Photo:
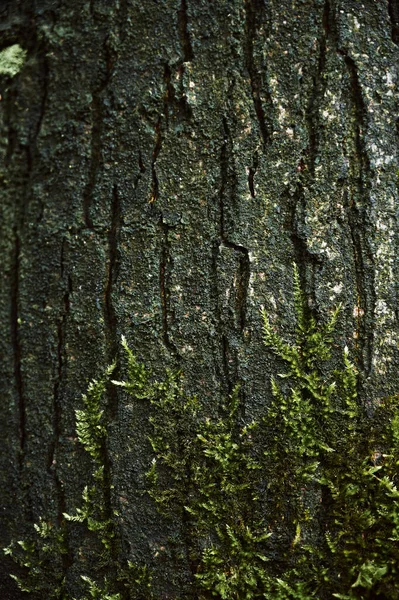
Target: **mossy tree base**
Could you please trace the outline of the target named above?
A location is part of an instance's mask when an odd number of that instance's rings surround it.
[[[165,381],[165,368],[183,373],[184,398],[200,397],[193,429],[210,441],[238,382],[239,408],[231,442],[255,440],[268,429],[262,419],[275,402],[268,376],[284,371],[284,360],[274,352],[263,352],[261,306],[265,306],[271,326],[281,323],[281,337],[292,346],[296,340],[291,264],[297,262],[303,289],[315,320],[320,324],[333,306],[343,305],[336,326],[336,345],[347,346],[357,371],[358,402],[371,418],[378,401],[399,391],[398,246],[398,38],[397,0],[353,0],[115,0],[35,0],[3,0],[0,9],[0,283],[0,379],[3,396],[0,405],[0,547],[27,538],[42,516],[57,532],[82,504],[82,489],[93,486],[93,462],[77,438],[75,413],[90,379],[116,360],[121,365],[121,334],[152,375],[151,381]],[[156,584],[166,599],[189,593],[201,554],[190,547],[191,516],[182,507],[174,519],[161,514],[148,492],[148,469],[155,452],[148,440],[157,424],[154,403],[135,401],[119,387],[109,385],[103,409],[107,432],[103,455],[106,515],[119,514],[118,531],[111,545],[112,560],[125,565],[132,557],[158,571]],[[71,530],[59,565],[70,594],[78,597],[82,573],[96,579],[81,563],[95,559],[98,539],[87,539],[86,524],[67,522]],[[280,536],[283,550],[296,535],[314,541],[321,536],[323,516]],[[13,562],[5,556],[0,563],[0,596],[16,600],[19,592],[8,577]],[[325,366],[330,373],[344,369],[342,353],[337,346]],[[321,504],[318,484],[308,485],[303,501],[314,508]],[[277,379],[282,397],[300,405],[298,395],[290,396],[288,379]],[[208,417],[211,429],[203,432],[195,428]],[[255,520],[250,527],[251,535],[263,535]],[[254,421],[259,426],[244,436],[243,429]],[[173,483],[165,473],[158,473],[159,481]],[[185,478],[195,476],[184,461]],[[259,470],[251,469],[251,487]],[[317,458],[307,458],[309,471]],[[198,441],[194,452],[207,448]],[[175,541],[164,551],[165,539]]]
[[[183,376],[169,371],[160,383],[140,364],[123,338],[122,342],[127,358],[126,380],[111,382],[125,390],[135,403],[150,403],[151,445],[154,457],[147,472],[148,494],[166,520],[183,522],[179,539],[161,538],[158,553],[171,553],[176,564],[183,563],[193,577],[185,585],[184,597],[227,600],[339,598],[344,599],[397,598],[397,570],[399,562],[399,492],[396,487],[399,476],[399,395],[381,401],[371,422],[358,398],[356,370],[344,348],[341,371],[329,369],[339,309],[323,323],[318,323],[309,308],[294,264],[294,300],[297,323],[294,344],[289,344],[275,331],[263,310],[265,345],[284,361],[289,370],[280,376],[287,385],[280,385],[272,378],[273,403],[258,421],[244,422],[238,386],[218,409],[216,416],[207,416],[205,399],[185,395]],[[148,600],[165,597],[161,589],[151,584],[159,579],[156,566],[138,564],[134,553],[126,563],[112,559],[121,543],[118,522],[124,516],[109,512],[110,479],[105,458],[106,429],[103,402],[106,384],[115,368],[113,364],[101,380],[92,382],[84,398],[84,408],[76,411],[78,439],[94,461],[93,486],[83,488],[83,504],[72,514],[64,514],[64,529],[55,532],[44,522],[34,526],[38,535],[35,541],[21,541],[4,550],[28,570],[26,579],[16,578],[21,590],[46,592],[49,598],[71,598],[61,570],[57,578],[51,559],[63,552],[70,525],[80,523],[99,540],[94,572],[80,575],[89,592],[87,598],[102,600]],[[183,598],[182,591],[173,598]]]

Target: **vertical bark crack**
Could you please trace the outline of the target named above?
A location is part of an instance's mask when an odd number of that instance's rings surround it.
[[[104,296],[104,320],[106,328],[106,332],[108,349],[108,362],[111,363],[114,359],[117,353],[118,346],[117,333],[117,319],[112,299],[113,289],[118,276],[119,266],[119,252],[118,247],[121,224],[121,203],[116,183],[113,187],[111,206],[111,224],[108,236],[108,262],[107,277]],[[114,386],[110,394],[110,403],[109,410],[111,420],[115,417],[117,409],[117,396],[116,389]]]
[[[237,301],[237,312],[239,316],[238,322],[241,324],[241,329],[244,329],[245,325],[246,303],[250,272],[249,250],[245,247],[232,241],[229,237],[226,231],[225,198],[228,184],[230,179],[229,170],[229,157],[228,146],[230,138],[230,133],[226,119],[223,119],[223,124],[224,140],[221,150],[221,187],[219,197],[219,219],[220,235],[221,241],[224,246],[232,249],[239,253],[239,265]],[[235,186],[233,183],[232,196],[235,192]]]
[[[191,40],[188,27],[189,20],[188,17],[188,13],[187,0],[181,0],[181,6],[178,12],[178,20],[180,35],[183,51],[184,62],[189,62],[193,60],[194,56]]]
[[[113,185],[111,208],[111,224],[108,237],[109,254],[108,265],[107,281],[105,289],[105,321],[109,335],[110,359],[114,356],[117,348],[116,329],[116,317],[112,299],[112,292],[118,273],[119,260],[118,259],[118,242],[121,223],[121,205],[117,185]]]
[[[251,196],[251,197],[255,198],[254,181],[254,176],[256,172],[256,170],[252,167],[251,166],[248,170],[248,185]]]
[[[390,17],[391,23],[391,34],[392,40],[395,44],[399,44],[399,0],[388,0],[388,12]]]
[[[37,153],[36,141],[39,135],[42,125],[45,114],[45,111],[47,103],[49,83],[49,66],[46,54],[47,50],[44,46],[41,50],[42,59],[41,57],[41,67],[42,93],[39,116],[36,125],[36,129],[34,134],[34,138],[35,142],[34,149],[35,153]],[[42,220],[43,216],[44,208],[43,202],[40,201],[41,208],[38,217],[38,222]]]
[[[90,0],[89,5],[89,12],[91,16],[94,20],[95,17],[95,13],[94,10],[95,0]]]
[[[250,78],[251,92],[260,132],[264,148],[269,143],[272,131],[270,126],[267,122],[263,102],[262,95],[266,97],[269,107],[273,107],[271,96],[267,89],[262,84],[262,77],[255,63],[254,50],[254,43],[257,37],[262,13],[265,9],[263,0],[246,0],[245,5],[246,24],[245,53],[246,67]]]
[[[218,246],[218,252],[220,246],[229,248],[237,253],[238,261],[238,270],[236,278],[236,295],[235,310],[240,331],[242,337],[246,326],[246,320],[248,289],[250,277],[250,267],[249,250],[244,246],[236,243],[231,240],[227,232],[226,222],[225,201],[226,196],[234,197],[235,193],[235,178],[234,176],[231,190],[228,189],[231,179],[229,171],[229,144],[231,137],[226,118],[223,118],[223,129],[224,139],[221,148],[220,165],[221,163],[221,185],[219,195],[219,226],[220,240]],[[229,373],[230,352],[228,338],[223,328],[220,333],[222,349],[222,360],[224,367],[224,378],[227,383],[229,393],[231,393],[234,386]],[[217,298],[219,295],[217,284],[217,256],[214,261]],[[221,322],[220,308],[218,308],[218,322]]]
[[[107,277],[104,294],[104,299],[103,310],[106,333],[107,347],[107,358],[109,365],[114,361],[118,350],[117,327],[117,317],[113,301],[113,292],[115,284],[119,274],[119,240],[122,223],[122,209],[118,186],[114,184],[112,192],[111,205],[110,226],[108,236],[108,256]],[[107,443],[104,443],[103,451],[104,463],[104,476],[105,480],[104,491],[104,497],[107,515],[111,523],[113,520],[113,499],[112,460],[112,455]],[[116,386],[109,386],[107,396],[108,400],[107,411],[107,422],[113,422],[117,416],[118,408],[118,394]],[[117,540],[113,539],[111,545],[110,551],[116,565],[119,560],[119,552]]]
[[[146,170],[142,157],[141,151],[139,150],[138,162],[138,166],[139,170],[134,180],[133,188],[135,192],[141,179]]]
[[[92,120],[91,151],[90,162],[88,172],[88,180],[83,193],[83,206],[85,226],[89,229],[93,229],[94,226],[91,214],[91,209],[94,197],[94,192],[97,180],[97,175],[101,164],[102,152],[102,137],[104,126],[105,108],[103,95],[111,80],[114,68],[115,56],[110,48],[109,41],[109,35],[107,35],[104,42],[105,66],[105,74],[103,80],[97,88],[93,91],[92,98]]]
[[[221,239],[219,238],[214,241],[212,249],[212,258],[211,281],[212,284],[211,293],[214,298],[214,303],[215,307],[213,312],[215,328],[217,330],[221,345],[221,368],[219,368],[219,361],[217,361],[218,379],[223,386],[222,393],[230,393],[232,389],[229,379],[228,358],[227,340],[223,330],[221,312],[219,290],[219,271],[218,264],[220,251]]]
[[[129,0],[120,0],[120,6],[118,18],[119,24],[119,36],[122,46],[126,39],[130,21],[129,16]]]
[[[159,115],[155,125],[155,137],[151,163],[151,186],[149,203],[154,203],[158,200],[159,194],[159,184],[156,165],[162,146],[163,140],[163,129],[168,130],[171,118],[173,117],[181,120],[186,119],[190,119],[192,114],[191,108],[188,103],[182,87],[178,95],[172,82],[172,71],[169,64],[165,64],[163,74],[164,88],[162,111]],[[181,82],[184,70],[184,63],[177,64],[177,72],[180,76],[179,79]],[[139,161],[140,172],[144,172],[145,169],[140,156]]]
[[[57,369],[56,376],[53,388],[53,439],[50,446],[48,465],[49,470],[54,473],[55,481],[57,489],[61,492],[58,496],[63,497],[63,494],[57,474],[56,459],[57,448],[61,433],[61,421],[62,411],[60,399],[60,393],[65,361],[65,356],[66,323],[69,316],[70,308],[70,295],[72,292],[72,280],[70,276],[65,277],[65,252],[66,240],[63,239],[61,247],[60,274],[62,280],[66,279],[66,285],[63,297],[63,304],[61,314],[58,320],[57,327]]]
[[[10,168],[12,178],[20,170],[16,180],[16,184],[18,192],[15,203],[14,247],[13,251],[11,281],[10,316],[11,341],[13,350],[14,376],[16,392],[18,417],[19,453],[19,467],[22,471],[25,458],[27,438],[27,425],[26,402],[24,387],[22,367],[22,351],[20,330],[21,326],[21,299],[20,295],[21,277],[21,252],[26,212],[31,196],[31,181],[34,174],[34,164],[37,153],[36,145],[44,117],[48,91],[48,64],[46,60],[46,47],[38,40],[36,28],[35,16],[32,15],[33,26],[29,36],[29,42],[37,59],[37,67],[36,76],[40,84],[40,91],[35,95],[36,103],[25,105],[23,96],[20,103],[16,102],[18,89],[11,85],[5,97],[6,102],[5,116],[8,132],[8,140],[5,161],[6,168]],[[28,140],[18,138],[18,127],[13,124],[18,123],[23,109],[32,116],[29,121]],[[13,163],[14,152],[17,156],[16,166],[17,171],[13,170]]]
[[[15,229],[14,255],[12,263],[11,284],[11,334],[14,362],[14,376],[18,406],[19,424],[19,444],[20,448],[19,459],[19,465],[21,470],[24,462],[26,439],[26,406],[21,365],[21,359],[22,353],[20,341],[20,320],[19,313],[20,291],[19,287],[20,283],[20,263],[21,241],[18,233]]]
[[[159,193],[159,183],[156,168],[156,163],[160,153],[163,141],[162,128],[162,122],[164,117],[166,129],[169,127],[170,111],[170,107],[175,101],[175,92],[171,81],[172,77],[171,69],[169,65],[165,63],[163,76],[165,88],[163,99],[162,113],[159,116],[155,126],[155,142],[152,155],[151,168],[152,179],[151,184],[150,203],[154,203],[158,199]]]
[[[67,321],[70,313],[70,296],[72,292],[72,280],[70,275],[66,276],[65,271],[65,254],[66,240],[63,239],[61,247],[60,270],[60,277],[66,283],[61,314],[57,324],[57,369],[56,376],[53,388],[53,438],[49,447],[48,470],[53,476],[55,488],[57,493],[57,519],[59,527],[64,521],[63,516],[67,509],[63,483],[60,477],[57,461],[57,456],[60,440],[62,433],[62,419],[61,388],[65,364],[66,328]],[[69,550],[66,554],[62,555],[63,570],[65,577],[72,563],[72,557]],[[68,546],[68,537],[66,541]]]
[[[159,115],[155,126],[155,142],[152,155],[151,168],[151,176],[152,174],[151,186],[150,203],[154,203],[157,201],[159,194],[159,185],[156,167],[156,163],[161,150],[163,138],[162,133],[162,121],[164,116],[167,129],[169,125],[169,104],[174,93],[173,87],[171,84],[171,70],[169,64],[164,64],[164,73],[163,77],[164,81],[165,89],[163,100],[162,114]]]
[[[335,7],[331,0],[325,0],[323,15],[324,34],[321,39],[319,65],[317,78],[320,82],[315,88],[308,109],[308,116],[310,143],[311,167],[314,172],[314,160],[317,150],[317,123],[315,119],[317,99],[322,91],[323,81],[322,74],[325,64],[328,39],[332,42],[337,53],[342,56],[349,76],[351,112],[349,116],[351,125],[351,137],[352,143],[348,155],[350,161],[349,190],[347,197],[347,210],[349,230],[352,243],[357,303],[355,309],[357,358],[360,372],[366,377],[370,374],[372,366],[373,342],[373,325],[376,299],[374,287],[375,269],[369,241],[370,231],[366,210],[369,187],[370,166],[363,135],[366,125],[367,110],[364,102],[356,64],[345,48],[340,47],[339,38],[339,31],[335,15]],[[303,241],[300,236],[294,234],[293,239],[299,253],[303,252]]]
[[[248,291],[250,276],[250,263],[248,250],[245,247],[234,244],[234,249],[240,253],[239,260],[239,267],[237,281],[236,310],[241,331],[243,333],[246,326],[247,318],[246,319],[247,311],[247,303]]]
[[[312,300],[312,307],[317,308],[317,304],[315,294],[316,291],[314,283],[315,274],[322,264],[323,260],[323,256],[319,254],[311,252],[306,239],[301,231],[301,228],[306,210],[306,206],[302,180],[300,174],[293,197],[288,196],[287,201],[289,209],[287,228],[290,233],[293,249],[295,259],[299,272],[302,288]],[[299,173],[305,169],[305,164],[302,158],[298,166]]]
[[[257,151],[254,155],[252,166],[248,168],[248,187],[252,198],[255,198],[256,194],[254,184],[254,178],[258,168],[259,161]]]
[[[177,97],[172,81],[172,71],[170,65],[165,63],[163,78],[165,89],[163,99],[162,113],[158,117],[155,127],[155,139],[151,163],[151,180],[150,203],[156,202],[159,195],[159,183],[157,174],[156,165],[162,146],[163,140],[163,121],[165,122],[164,127],[167,131],[171,118],[174,117],[182,120],[191,118],[191,109],[183,92]],[[180,64],[177,68],[181,80],[184,69],[184,65]],[[141,161],[139,165],[141,173],[145,170]]]
[[[314,178],[315,168],[315,160],[317,155],[319,143],[318,137],[319,125],[318,110],[319,112],[319,100],[323,97],[327,82],[323,75],[325,69],[327,46],[327,40],[331,32],[330,25],[330,5],[329,0],[325,1],[322,19],[322,27],[319,42],[319,55],[317,71],[313,79],[313,88],[311,93],[306,111],[306,119],[308,131],[309,141],[308,147],[309,161],[308,167],[310,176]]]
[[[356,65],[353,59],[343,52],[344,59],[351,82],[353,115],[354,154],[351,163],[351,180],[348,202],[348,220],[353,247],[357,294],[357,304],[355,308],[357,329],[357,338],[358,360],[361,371],[366,378],[370,374],[372,366],[373,344],[373,328],[376,300],[374,285],[375,281],[375,267],[369,239],[370,233],[366,210],[369,188],[370,166],[364,142],[363,135],[366,125],[366,108],[364,103]]]

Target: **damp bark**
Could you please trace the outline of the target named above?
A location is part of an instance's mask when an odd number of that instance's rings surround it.
[[[213,414],[226,394],[241,383],[242,416],[256,417],[270,404],[270,375],[279,371],[275,358],[262,347],[260,309],[265,306],[271,322],[281,322],[288,337],[293,332],[292,263],[296,260],[312,311],[320,318],[342,302],[337,345],[349,347],[359,370],[359,394],[371,410],[374,399],[398,391],[398,126],[398,2],[365,0],[360,12],[357,0],[258,1],[167,0],[157,3],[132,0],[83,2],[77,8],[62,0],[55,4],[42,1],[33,4],[7,1],[0,11],[2,49],[17,43],[27,50],[27,59],[17,75],[0,75],[1,280],[0,301],[2,403],[0,422],[2,444],[0,460],[1,546],[20,535],[43,514],[56,522],[79,504],[82,485],[91,471],[76,439],[74,413],[91,378],[98,376],[118,353],[122,333],[139,357],[161,377],[165,366],[183,370],[187,392],[204,398]],[[106,504],[119,513],[120,551],[126,558],[136,555],[159,571],[159,586],[170,599],[192,576],[189,561],[179,560],[180,574],[171,582],[166,574],[173,568],[173,555],[158,558],[165,539],[184,530],[184,523],[165,524],[144,494],[145,474],[152,457],[148,441],[148,412],[115,392],[108,398],[109,438],[106,458],[107,476],[114,486]],[[80,571],[75,561],[82,539],[73,537],[64,567],[73,592]],[[2,597],[18,598],[7,575],[12,565],[2,560],[0,587]]]

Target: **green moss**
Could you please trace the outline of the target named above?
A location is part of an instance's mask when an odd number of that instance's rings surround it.
[[[34,527],[34,533],[29,540],[21,540],[11,543],[4,551],[5,555],[11,556],[16,563],[22,568],[23,575],[11,575],[23,592],[39,592],[46,594],[46,598],[63,598],[63,592],[65,580],[62,565],[62,557],[67,551],[65,543],[65,529],[55,528],[52,523],[41,520]]]
[[[264,345],[284,362],[287,371],[271,379],[273,401],[259,420],[246,422],[241,415],[239,386],[211,416],[206,403],[185,393],[183,375],[168,370],[163,381],[156,381],[149,370],[139,363],[123,338],[126,361],[126,380],[112,382],[121,387],[137,402],[148,403],[153,459],[147,472],[148,493],[166,519],[181,523],[180,554],[193,574],[188,596],[201,599],[214,598],[231,600],[337,598],[352,599],[397,598],[399,551],[399,493],[396,488],[399,472],[399,421],[397,396],[380,400],[370,420],[357,396],[357,373],[346,348],[340,352],[333,338],[340,309],[336,309],[324,322],[317,322],[308,307],[294,266],[294,303],[296,326],[294,343],[285,342],[263,313]],[[154,599],[148,567],[116,564],[111,551],[117,529],[106,507],[105,494],[109,479],[105,476],[104,449],[106,433],[102,403],[113,365],[101,380],[92,383],[84,400],[84,408],[76,412],[78,438],[93,460],[93,486],[84,488],[82,505],[71,515],[64,515],[68,526],[78,522],[96,535],[103,549],[100,558],[100,569],[82,577],[89,597],[103,600]],[[36,579],[29,585],[18,579],[21,589],[49,590],[49,573],[45,561],[64,539],[48,544],[49,527],[36,526],[36,540],[12,545],[5,551],[27,568],[27,582],[35,574]],[[51,597],[64,598],[62,572]],[[165,540],[165,544],[176,545],[176,540]],[[341,362],[341,369],[331,366]]]
[[[67,521],[86,524],[87,530],[96,533],[99,537],[106,553],[110,552],[114,532],[113,523],[108,514],[105,499],[106,476],[104,458],[105,442],[107,434],[104,422],[104,411],[102,407],[102,401],[108,380],[116,365],[114,364],[107,368],[103,378],[91,382],[87,393],[83,397],[84,408],[76,411],[76,430],[78,439],[92,459],[95,468],[92,474],[93,486],[85,486],[82,495],[82,504],[73,515],[63,513]],[[102,560],[110,560],[105,555]]]
[[[264,422],[266,426],[266,438],[273,441],[266,453],[268,467],[264,470],[269,480],[270,510],[276,520],[272,527],[276,527],[278,518],[288,518],[296,532],[290,547],[286,545],[285,558],[288,568],[282,579],[289,597],[302,597],[290,591],[288,583],[302,586],[305,597],[328,598],[332,596],[346,598],[397,598],[397,570],[398,558],[397,537],[399,498],[395,485],[398,477],[398,449],[397,420],[398,396],[382,400],[371,421],[357,399],[357,380],[355,366],[349,361],[346,347],[342,357],[343,369],[339,371],[326,368],[333,346],[332,334],[338,311],[324,324],[318,325],[310,313],[300,289],[298,273],[294,269],[294,278],[297,324],[295,345],[288,347],[272,329],[264,313],[265,343],[289,366],[286,374],[292,387],[286,395],[272,379],[274,403]],[[275,475],[284,472],[284,479]]]
[[[115,364],[111,364],[106,370],[103,377],[90,383],[87,394],[83,395],[83,408],[75,410],[77,438],[91,458],[93,467],[92,478],[92,485],[83,487],[82,502],[73,514],[64,513],[64,522],[57,527],[43,521],[34,525],[35,532],[29,539],[12,543],[4,550],[26,573],[22,576],[12,576],[22,591],[46,593],[46,598],[68,600],[72,599],[66,588],[65,574],[60,557],[67,552],[67,528],[83,526],[96,548],[93,559],[94,573],[81,575],[82,585],[80,600],[117,600],[142,598],[144,592],[146,598],[151,598],[150,574],[145,566],[141,567],[129,561],[124,563],[116,559],[114,551],[116,523],[107,505],[109,478],[105,459],[107,431],[104,414],[104,398],[111,375],[115,368]]]

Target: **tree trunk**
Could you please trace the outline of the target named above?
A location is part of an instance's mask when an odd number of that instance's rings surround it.
[[[186,392],[208,402],[211,413],[239,382],[241,411],[246,421],[259,416],[271,402],[270,375],[281,371],[281,363],[262,343],[261,306],[289,337],[294,329],[292,263],[296,262],[312,314],[321,319],[342,302],[336,345],[348,346],[359,372],[358,396],[365,405],[398,391],[398,216],[398,48],[399,6],[397,0],[214,0],[104,0],[9,2],[0,9],[2,49],[18,44],[28,52],[18,72],[1,71],[1,257],[0,326],[2,395],[0,424],[2,444],[0,459],[1,547],[21,538],[42,516],[56,524],[81,504],[82,488],[90,479],[90,462],[77,439],[74,416],[89,382],[117,357],[120,371],[122,334],[138,357],[161,379],[166,367],[182,370]],[[113,486],[109,501],[118,514],[119,551],[124,558],[134,556],[158,571],[156,584],[163,598],[176,598],[192,576],[189,561],[177,560],[172,551],[157,558],[168,537],[181,535],[182,524],[165,521],[145,492],[147,471],[153,456],[149,442],[148,406],[112,389],[107,396],[108,442],[106,459]],[[70,533],[63,568],[73,591],[81,573],[79,550],[85,532]],[[0,585],[2,598],[18,598],[18,590],[8,575],[14,563],[2,558]]]

